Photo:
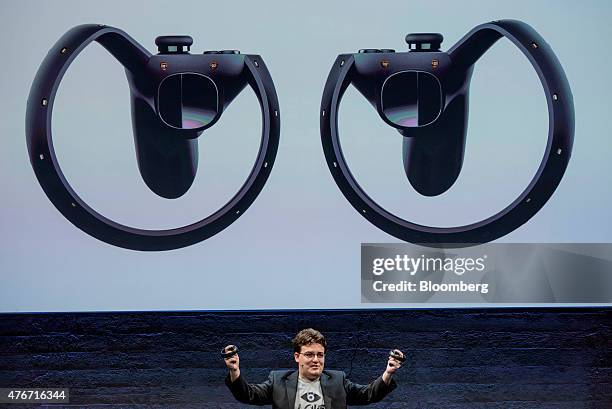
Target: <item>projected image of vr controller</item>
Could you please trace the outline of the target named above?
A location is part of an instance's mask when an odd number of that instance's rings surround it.
[[[571,155],[574,136],[574,105],[570,86],[562,67],[551,47],[530,25],[517,20],[497,20],[475,27],[447,51],[441,51],[443,36],[438,33],[415,33],[407,35],[408,51],[400,52],[390,49],[363,49],[356,53],[340,54],[331,68],[322,97],[320,116],[321,140],[329,169],[340,190],[359,214],[384,231],[403,240],[424,245],[458,247],[488,242],[508,234],[526,222],[541,209],[554,192],[565,172]],[[342,98],[349,85],[354,86],[376,110],[381,120],[401,134],[401,149],[397,149],[404,166],[404,172],[411,186],[421,195],[431,197],[443,194],[453,186],[460,175],[464,160],[468,127],[470,82],[477,62],[494,43],[504,36],[523,53],[536,71],[542,85],[548,108],[548,139],[544,156],[534,177],[518,197],[497,213],[472,224],[443,227],[421,225],[402,218],[381,207],[359,184],[352,173],[342,150],[338,118]],[[501,164],[506,158],[506,152],[490,152]],[[377,140],[373,137],[370,149],[376,149]],[[505,84],[493,84],[501,91]]]
[[[280,112],[274,84],[261,56],[245,54],[235,50],[207,51],[200,54],[190,54],[193,38],[186,36],[161,36],[155,39],[159,54],[153,55],[123,31],[106,25],[88,24],[72,28],[57,41],[41,64],[31,88],[26,112],[26,137],[30,161],[40,184],[52,203],[73,224],[90,235],[113,245],[130,249],[154,251],[174,249],[191,245],[217,234],[243,215],[262,189],[271,171],[277,152],[280,130]],[[133,132],[138,168],[145,184],[158,196],[169,199],[179,198],[189,190],[195,178],[198,165],[198,136],[219,121],[224,111],[245,87],[250,86],[257,96],[262,114],[262,132],[260,148],[249,176],[239,190],[226,204],[211,215],[184,226],[163,230],[147,230],[119,224],[98,213],[80,197],[63,175],[53,147],[51,120],[56,93],[64,74],[80,52],[94,40],[113,55],[125,69],[130,92]]]

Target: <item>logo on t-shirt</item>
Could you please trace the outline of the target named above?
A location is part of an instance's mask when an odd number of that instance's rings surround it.
[[[317,394],[313,392],[309,392],[302,395],[301,398],[309,403],[312,403],[317,401],[321,399],[321,397]]]
[[[304,404],[300,404],[299,407],[301,409],[325,409],[321,396],[314,392],[305,392],[300,398],[304,401],[308,403]],[[320,401],[320,404],[316,403]]]

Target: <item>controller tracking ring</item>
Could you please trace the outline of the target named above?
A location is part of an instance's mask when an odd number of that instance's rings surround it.
[[[366,219],[387,233],[405,241],[436,247],[464,247],[494,240],[511,232],[526,222],[541,209],[551,196],[560,182],[570,159],[574,135],[574,111],[573,98],[567,78],[554,52],[539,34],[527,24],[516,20],[500,20],[477,26],[447,52],[456,69],[469,70],[482,54],[502,36],[507,38],[523,52],[536,71],[545,91],[549,117],[548,141],[542,161],[534,177],[524,191],[510,205],[491,217],[469,225],[442,228],[421,225],[407,221],[390,213],[371,199],[354,178],[346,162],[341,148],[338,127],[338,111],[343,94],[351,83],[355,68],[355,54],[339,55],[330,72],[323,93],[320,115],[321,141],[328,166],[336,183],[351,205]]]
[[[63,76],[74,59],[91,41],[97,41],[125,66],[127,70],[137,72],[151,54],[123,31],[106,25],[87,24],[75,27],[64,34],[51,49],[38,70],[29,94],[26,116],[26,141],[31,164],[38,180],[46,194],[58,210],[77,227],[98,239],[117,246],[137,250],[154,251],[181,248],[209,238],[227,227],[245,212],[262,189],[271,171],[279,144],[280,118],[277,96],[271,77],[261,57],[253,55],[244,55],[244,65],[249,84],[258,98],[262,114],[262,139],[255,163],[246,181],[235,195],[223,206],[213,214],[193,224],[166,230],[150,230],[134,228],[120,224],[106,218],[87,205],[70,186],[63,174],[53,148],[51,129],[52,110],[56,93]]]

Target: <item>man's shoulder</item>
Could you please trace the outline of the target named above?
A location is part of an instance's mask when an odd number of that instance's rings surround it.
[[[325,375],[331,378],[337,379],[338,378],[342,379],[343,378],[347,375],[342,371],[334,370],[324,370],[323,373],[323,375]]]

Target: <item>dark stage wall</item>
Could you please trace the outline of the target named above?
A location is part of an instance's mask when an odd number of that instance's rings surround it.
[[[311,326],[321,330],[329,340],[326,368],[345,370],[353,381],[367,383],[383,372],[389,349],[399,348],[407,352],[409,360],[397,378],[400,387],[374,408],[466,408],[553,409],[612,408],[612,309],[447,309],[443,310],[404,310],[229,312],[192,312],[0,314],[0,387],[71,387],[71,407],[96,408],[244,408],[233,400],[223,383],[226,371],[219,353],[224,345],[232,343],[239,345],[242,372],[249,381],[265,381],[269,369],[294,368],[290,340],[299,329]],[[41,407],[21,404],[6,406],[16,408]]]

